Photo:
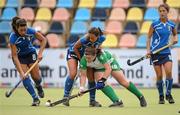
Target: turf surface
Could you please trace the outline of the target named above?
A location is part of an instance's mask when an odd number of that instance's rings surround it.
[[[24,88],[20,88],[16,90],[10,98],[5,98],[4,94],[8,89],[2,88],[4,89],[0,89],[0,115],[96,115],[148,115],[180,115],[179,110],[180,112],[180,89],[173,89],[173,95],[176,102],[175,104],[171,104],[171,105],[167,102],[163,105],[161,105],[157,104],[158,100],[157,91],[156,89],[141,89],[141,90],[146,98],[148,105],[146,108],[141,108],[137,99],[134,95],[130,94],[127,90],[123,89],[115,89],[116,92],[119,97],[123,100],[124,106],[123,108],[108,108],[108,105],[112,104],[111,103],[111,101],[106,97],[105,97],[101,91],[97,91],[97,100],[104,106],[100,108],[92,108],[88,107],[88,93],[81,97],[77,98],[76,98],[71,101],[71,106],[69,107],[64,107],[63,105],[59,105],[51,108],[47,107],[45,107],[45,103],[49,98],[52,101],[62,98],[63,93],[63,89],[45,89],[45,98],[41,99],[41,103],[39,107],[31,107],[32,100]],[[79,90],[75,89],[72,93],[75,94]]]

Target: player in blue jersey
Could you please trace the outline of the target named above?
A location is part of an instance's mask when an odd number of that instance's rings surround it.
[[[67,98],[70,94],[71,90],[73,86],[74,80],[77,74],[78,66],[78,62],[84,54],[84,51],[87,46],[89,46],[97,48],[102,44],[105,39],[105,37],[102,32],[100,28],[92,27],[93,28],[89,29],[88,33],[86,34],[75,43],[70,46],[67,53],[67,62],[69,70],[69,74],[66,79],[65,84],[64,94],[64,98]],[[93,70],[92,68],[88,68],[87,72],[88,78],[88,82],[89,88],[95,87],[96,86],[94,78]],[[96,90],[92,90],[91,92],[90,90],[90,101],[89,105],[92,107],[101,107],[101,103],[100,105],[95,99],[95,94]],[[69,106],[69,102],[68,101],[64,103],[64,105]]]
[[[163,50],[157,54],[154,55],[150,55],[152,51],[154,51],[170,43],[171,41],[173,44],[177,43],[178,39],[177,38],[177,32],[175,26],[175,25],[172,21],[168,20],[168,18],[167,16],[169,11],[169,7],[167,4],[163,4],[158,7],[160,18],[160,19],[153,22],[149,30],[147,44],[147,53],[150,57],[151,56],[151,63],[153,64],[155,72],[156,72],[157,79],[157,83],[156,83],[159,94],[159,104],[163,104],[165,103],[164,98],[163,85],[164,87],[163,78],[163,68],[164,68],[166,76],[166,82],[165,80],[166,90],[166,99],[170,104],[175,103],[175,102],[171,94],[172,84],[173,84],[172,69],[172,61],[170,49],[171,48],[167,48]],[[172,38],[171,36],[172,34]]]
[[[20,75],[21,79],[23,79],[23,84],[26,89],[32,97],[33,99],[32,107],[33,106],[38,106],[40,103],[39,96],[41,98],[45,97],[44,96],[44,93],[41,84],[42,79],[41,79],[39,71],[39,66],[38,64],[34,67],[30,73],[33,80],[37,89],[39,98],[36,93],[32,85],[32,81],[31,81],[29,76],[25,76],[25,72],[34,64],[37,59],[38,61],[42,60],[42,54],[46,44],[46,39],[43,35],[31,28],[27,27],[27,23],[25,19],[22,19],[18,17],[14,17],[12,20],[12,24],[13,32],[11,33],[9,38],[11,51],[12,57],[12,59]],[[41,43],[40,48],[38,53],[37,55],[36,51],[31,42],[31,40],[33,37],[37,38]]]

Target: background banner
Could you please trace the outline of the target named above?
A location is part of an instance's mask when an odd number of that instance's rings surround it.
[[[139,58],[145,54],[147,50],[143,49],[105,49],[111,52],[116,59],[117,59],[127,78],[129,80],[136,84],[139,87],[155,87],[156,78],[155,73],[153,69],[153,67],[150,63],[149,59],[143,61],[133,66],[128,66],[127,64],[127,60],[129,59],[134,60]],[[46,49],[43,54],[43,59],[40,63],[41,74],[43,78],[43,83],[45,87],[64,87],[64,85],[65,79],[68,74],[68,69],[66,63],[66,49]],[[10,50],[8,49],[0,49],[0,87],[10,87],[15,85],[19,80],[19,75],[17,71],[16,70],[11,58]],[[177,55],[176,50],[172,50],[173,66],[173,73],[174,83],[178,83],[178,66]],[[114,86],[118,86],[119,88],[119,84],[111,77],[108,79],[108,83]],[[77,79],[75,86],[79,86],[79,80]]]

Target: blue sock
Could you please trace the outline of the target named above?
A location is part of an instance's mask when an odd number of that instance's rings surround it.
[[[164,85],[163,80],[159,80],[158,82],[157,80],[156,86],[157,84],[158,91],[160,96],[163,96],[164,95],[163,91],[163,87]]]
[[[166,95],[170,95],[171,93],[171,91],[173,83],[173,79],[172,78],[170,79],[166,79],[165,84],[166,82]]]
[[[34,80],[36,86],[40,86],[42,81],[42,78],[41,78],[37,80]]]
[[[36,94],[36,93],[33,87],[32,82],[28,76],[27,78],[23,80],[23,84],[26,89],[32,97],[33,99],[37,99],[38,97]]]
[[[70,93],[73,86],[74,80],[70,79],[69,75],[66,79],[65,83],[64,96],[64,97],[68,97]]]
[[[95,101],[95,98],[96,90],[92,90],[89,92],[90,100],[91,101]],[[88,82],[88,88],[91,89],[89,88],[94,88],[96,85],[97,84],[93,81],[94,82]]]

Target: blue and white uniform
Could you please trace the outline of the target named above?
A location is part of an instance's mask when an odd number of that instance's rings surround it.
[[[35,35],[36,31],[35,30],[31,28],[27,28],[26,35],[22,37],[23,36],[20,36],[14,32],[11,33],[9,38],[10,44],[15,45],[17,48],[18,60],[19,58],[20,63],[24,64],[28,64],[33,63],[37,60],[37,56],[35,47],[32,44],[32,39]]]
[[[79,50],[81,57],[85,54],[84,53],[86,47],[92,47],[90,46],[97,48],[105,41],[105,36],[104,35],[100,35],[102,36],[98,37],[98,39],[94,42],[93,43],[87,39],[87,38],[83,36],[84,37],[80,38],[80,41],[82,45],[80,49]],[[67,58],[66,59],[68,60],[72,58],[77,59],[78,61],[78,59],[74,51],[74,45],[75,43],[71,45],[70,46],[67,53]]]
[[[172,30],[175,28],[175,24],[171,21],[168,20],[164,23],[159,20],[161,19],[154,21],[151,26],[154,30],[151,41],[151,52],[152,52],[168,44],[172,34]],[[171,57],[171,53],[170,48],[167,48],[163,50],[158,53],[159,54],[152,55],[151,60],[151,62],[155,65],[163,64],[164,63],[168,61],[172,61]]]

